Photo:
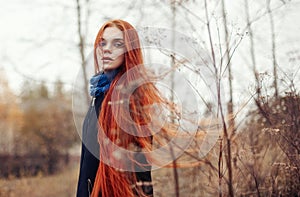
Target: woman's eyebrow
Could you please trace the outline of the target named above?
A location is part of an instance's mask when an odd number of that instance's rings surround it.
[[[124,39],[122,38],[116,38],[112,40],[119,41],[124,41]]]
[[[122,38],[114,38],[111,40],[116,41],[124,41],[124,39]],[[101,38],[101,41],[104,41],[102,40],[106,41],[106,39],[105,38]]]

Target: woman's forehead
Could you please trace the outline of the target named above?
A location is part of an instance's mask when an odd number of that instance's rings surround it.
[[[103,33],[102,38],[102,39],[107,40],[113,40],[117,39],[120,40],[124,39],[123,32],[121,30],[116,27],[108,27],[106,28],[105,29]]]

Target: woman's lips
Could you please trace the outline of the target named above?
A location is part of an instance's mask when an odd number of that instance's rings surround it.
[[[104,64],[109,63],[113,61],[113,59],[109,57],[103,57],[102,60]]]
[[[105,61],[112,61],[113,59],[109,57],[103,57],[102,60]]]

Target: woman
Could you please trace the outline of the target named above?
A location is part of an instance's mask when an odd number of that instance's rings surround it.
[[[81,160],[77,196],[83,197],[90,196],[96,197],[100,196],[105,197],[153,196],[153,191],[151,181],[151,168],[147,161],[146,157],[141,150],[146,151],[151,151],[153,128],[147,127],[151,117],[148,106],[150,106],[154,103],[162,103],[163,101],[154,85],[150,81],[137,86],[136,82],[147,81],[147,77],[146,70],[143,64],[143,57],[137,32],[129,23],[121,20],[114,20],[106,22],[100,29],[94,44],[94,61],[96,75],[92,77],[90,94],[93,98],[83,126],[83,139]],[[118,147],[123,150],[129,150],[130,153],[135,150],[135,154],[116,154]],[[141,151],[140,155],[136,150]],[[126,156],[126,163],[124,160]]]

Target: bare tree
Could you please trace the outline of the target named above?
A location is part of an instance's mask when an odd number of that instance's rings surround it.
[[[249,10],[248,0],[245,0],[245,9],[247,25],[248,30],[249,34],[250,44],[250,53],[251,57],[252,71],[255,78],[256,84],[256,89],[257,97],[259,98],[261,94],[260,92],[261,90],[260,86],[259,75],[256,66],[255,48],[254,47],[254,37],[252,28],[251,23],[250,15]]]
[[[270,24],[271,34],[272,52],[272,57],[273,75],[274,79],[273,81],[273,85],[275,92],[274,94],[275,98],[278,98],[278,90],[277,77],[278,79],[277,72],[277,66],[278,66],[276,58],[276,47],[275,32],[274,19],[273,14],[271,8],[271,0],[266,0],[268,16],[269,16]]]
[[[86,102],[88,105],[90,98],[87,88],[88,86],[87,72],[86,69],[86,64],[85,47],[86,47],[85,38],[86,34],[83,33],[82,26],[82,20],[83,22],[82,14],[82,10],[80,2],[80,0],[76,0],[77,21],[77,31],[79,39],[79,43],[78,43],[81,60],[81,68],[83,73],[84,87],[83,91],[86,96]],[[87,5],[89,1],[90,0],[86,0]],[[89,16],[89,12],[87,12],[88,14]],[[87,31],[87,28],[86,29]]]
[[[174,50],[175,44],[175,38],[176,18],[176,1],[174,0],[170,3],[172,15],[171,24],[172,33],[171,46],[172,51],[176,51]],[[177,169],[176,159],[174,155],[174,151],[172,147],[169,149],[171,149],[170,152],[173,158],[173,172],[175,184],[175,193],[176,197],[179,197],[180,192],[179,189],[179,178],[178,174]],[[174,90],[175,84],[174,70],[175,66],[175,53],[171,54],[171,68],[173,68],[171,72],[171,77],[170,75],[171,81],[171,90],[172,90]],[[171,102],[174,102],[174,92],[172,91],[171,94],[171,99],[170,97]]]
[[[231,64],[230,52],[230,40],[228,26],[225,2],[225,0],[223,0],[221,1],[222,5],[222,11],[223,23],[225,46],[225,55],[226,59],[225,63],[226,67],[225,69],[228,69],[228,73],[229,91],[229,99],[227,109],[228,111],[230,135],[232,135],[233,136],[235,132],[235,122],[233,114],[234,114],[233,97],[233,88],[232,84],[233,78]]]

